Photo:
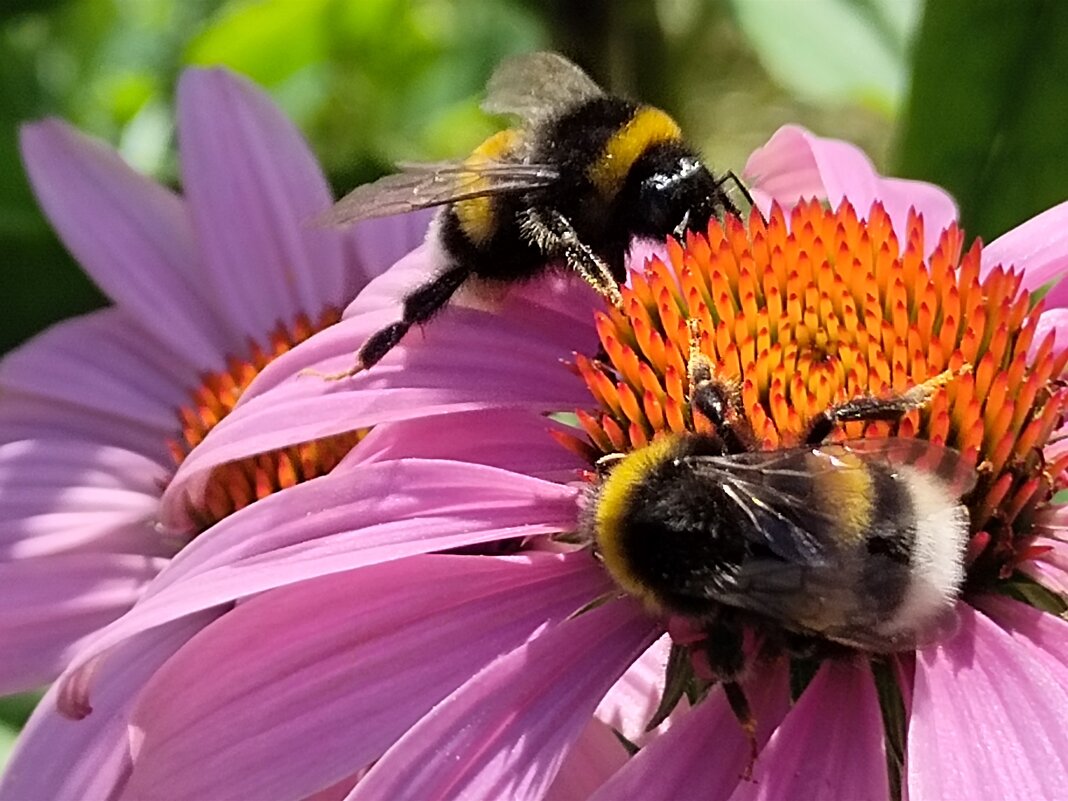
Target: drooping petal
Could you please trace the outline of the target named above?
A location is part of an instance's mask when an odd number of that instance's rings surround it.
[[[350,801],[384,801],[407,797],[430,801],[451,799],[532,801],[543,797],[567,753],[588,723],[601,696],[652,640],[656,628],[633,602],[611,602],[564,622],[496,661],[435,707],[381,758],[350,796]]]
[[[156,630],[120,652],[113,668],[100,683],[96,714],[85,720],[73,721],[60,715],[57,709],[58,686],[54,686],[41,701],[21,735],[15,751],[0,781],[0,801],[26,801],[40,799],[51,801],[81,801],[112,798],[127,777],[130,767],[127,736],[127,718],[138,690],[169,656],[212,619],[212,615],[204,614]]]
[[[408,459],[369,465],[357,471],[341,470],[266,498],[233,514],[186,547],[149,587],[136,607],[80,650],[78,662],[65,674],[63,703],[73,711],[87,706],[95,657],[130,636],[176,618],[295,582],[422,553],[440,551],[481,542],[551,533],[574,528],[576,489],[484,466],[444,461]]]
[[[183,185],[207,274],[207,281],[222,318],[230,321],[234,335],[270,331],[279,320],[292,321],[303,311],[314,315],[327,305],[341,305],[356,292],[361,275],[346,275],[341,233],[315,225],[315,218],[332,204],[332,196],[315,159],[297,130],[263,92],[243,79],[221,70],[186,70],[178,85],[177,113]],[[244,338],[237,335],[233,342],[242,343]]]
[[[514,558],[423,556],[329,576],[259,596],[237,607],[190,642],[147,684],[132,715],[134,770],[125,794],[133,800],[150,795],[152,787],[166,787],[168,799],[296,798],[335,783],[374,761],[430,708],[493,659],[516,648],[546,624],[557,623],[608,589],[606,580],[588,554],[559,555],[533,554]],[[278,754],[303,753],[298,763],[277,759]],[[206,663],[215,666],[210,682],[202,676]]]
[[[544,796],[544,801],[587,801],[597,789],[626,764],[630,755],[613,729],[598,719],[594,719],[587,725],[564,760],[554,780]]]
[[[603,698],[595,713],[597,717],[621,733],[627,740],[638,745],[645,745],[647,741],[667,731],[679,717],[684,716],[689,708],[688,702],[683,698],[672,714],[653,731],[647,731],[647,725],[657,711],[664,689],[666,668],[671,647],[671,638],[665,634],[633,663]]]
[[[549,431],[575,433],[573,429],[525,409],[490,408],[484,411],[464,412],[408,420],[377,427],[346,457],[353,465],[407,458],[439,458],[487,465],[548,480],[564,482],[575,479],[579,470],[590,466],[551,437]]]
[[[1032,291],[1053,281],[1058,281],[1068,270],[1068,201],[1053,207],[1021,224],[984,247],[981,259],[981,270],[984,275],[998,265],[1023,271],[1023,286]],[[1046,299],[1050,306],[1061,307],[1068,305],[1068,289],[1062,282],[1054,286]]]
[[[1011,635],[979,611],[959,605],[960,627],[952,639],[923,649],[918,654],[907,746],[907,779],[910,799],[962,798],[1032,799],[1062,797],[1068,772],[1068,756],[1064,748],[1064,733],[1068,728],[1068,670],[1063,653],[1056,657],[1050,651],[1051,633],[1063,641],[1068,623],[1037,622],[1018,610],[1008,612],[1007,621],[1018,626],[1021,636]],[[1003,616],[1008,607],[998,608]]]
[[[826,199],[834,209],[846,198],[861,215],[876,201],[882,202],[900,238],[905,234],[909,209],[913,208],[924,217],[927,251],[931,252],[937,244],[939,233],[959,217],[954,201],[943,189],[929,183],[899,179],[883,178],[863,151],[848,142],[816,136],[800,126],[788,125],[779,129],[766,144],[752,153],[743,172],[762,211],[768,213],[773,200],[788,209],[800,200],[812,198]]]
[[[132,435],[141,434],[145,455],[158,455],[161,461],[167,459],[165,440],[177,426],[174,408],[185,396],[181,367],[174,364],[174,357],[124,312],[118,309],[106,309],[58,324],[11,353],[0,364],[0,388],[7,394],[33,396],[39,405],[55,404],[55,424],[61,427],[65,407],[89,410],[104,418],[118,418]]]
[[[179,530],[187,525],[187,500],[200,498],[212,468],[253,454],[387,422],[499,407],[519,407],[541,412],[567,411],[589,403],[588,393],[578,378],[559,363],[584,347],[592,348],[593,328],[574,325],[565,316],[519,303],[501,316],[469,309],[447,309],[423,332],[413,331],[410,336],[423,339],[410,349],[402,345],[375,368],[347,379],[331,382],[305,372],[308,368],[324,373],[350,366],[356,349],[374,331],[392,320],[391,310],[353,317],[324,331],[273,362],[248,391],[240,403],[185,460],[164,495],[162,520]],[[284,374],[286,380],[272,389],[271,383]]]
[[[17,559],[88,550],[148,555],[169,552],[153,527],[160,485],[167,473],[157,462],[130,451],[97,443],[66,439],[53,431],[48,438],[22,439],[0,443],[0,558]]]
[[[717,689],[695,707],[680,717],[671,730],[647,745],[622,769],[600,788],[590,801],[615,801],[621,799],[641,798],[647,801],[674,801],[688,797],[699,787],[701,801],[721,801],[730,797],[751,760],[751,746],[722,691]],[[789,709],[789,678],[787,670],[781,664],[760,670],[746,686],[746,694],[758,725],[757,746],[762,748]]]
[[[215,315],[205,313],[213,299],[205,290],[187,209],[177,195],[128,167],[114,151],[57,120],[49,119],[23,127],[20,142],[27,171],[39,202],[67,247],[101,288],[132,318],[164,344],[188,366],[201,369],[214,367],[226,341]]]
[[[872,674],[866,664],[827,661],[770,739],[758,758],[750,781],[740,782],[730,801],[770,801],[774,799],[801,798],[822,801],[849,799],[856,801],[885,801],[889,792],[881,713]]]
[[[88,553],[53,556],[0,563],[0,583],[4,594],[0,612],[0,696],[41,686],[54,679],[67,664],[68,651],[77,641],[116,619],[134,604],[146,584],[163,567],[163,560],[133,555]]]

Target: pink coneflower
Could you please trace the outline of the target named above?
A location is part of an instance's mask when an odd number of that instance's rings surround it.
[[[343,236],[307,224],[330,203],[329,188],[299,133],[258,89],[222,71],[189,71],[180,81],[178,106],[183,192],[180,196],[134,172],[112,151],[54,119],[31,124],[22,130],[22,151],[33,188],[64,242],[115,304],[111,308],[57,325],[8,356],[0,366],[0,516],[5,524],[0,561],[0,694],[41,685],[58,675],[73,644],[127,611],[150,580],[190,535],[277,484],[277,465],[294,455],[302,479],[333,467],[359,434],[302,444],[229,474],[230,495],[203,503],[197,527],[174,533],[158,527],[160,495],[181,459],[232,406],[257,372],[277,355],[336,319],[357,290],[420,240],[419,219],[378,223]]]
[[[230,416],[184,461],[163,498],[163,522],[176,531],[194,524],[219,466],[301,442],[374,427],[333,472],[239,510],[193,541],[151,584],[133,610],[88,643],[31,723],[0,794],[4,797],[234,798],[471,799],[524,798],[891,798],[1058,797],[1068,772],[1062,741],[1068,712],[1068,625],[1045,609],[1064,608],[1048,587],[1065,580],[1061,523],[1050,496],[1062,486],[1064,461],[1053,441],[1066,399],[1058,380],[1068,354],[1056,340],[1061,314],[1032,304],[1032,292],[1060,275],[1068,251],[1063,232],[1068,206],[1057,207],[984,249],[965,248],[946,197],[928,186],[881,180],[855,149],[787,128],[751,159],[748,172],[773,198],[828,197],[831,209],[808,203],[716,226],[633,275],[623,312],[599,310],[596,300],[558,282],[524,288],[495,311],[453,307],[368,373],[328,384],[300,373],[344,369],[362,340],[396,312],[380,308],[382,287],[404,285],[429,266],[421,255],[401,263],[350,308],[346,319],[271,363]],[[616,591],[589,549],[573,542],[583,499],[581,473],[600,452],[629,450],[678,424],[690,317],[706,318],[706,354],[741,381],[747,412],[769,448],[794,436],[813,411],[855,394],[908,387],[958,362],[974,366],[895,433],[946,441],[980,464],[980,487],[970,498],[969,580],[955,632],[939,643],[883,661],[859,653],[818,664],[757,663],[745,683],[761,746],[749,779],[750,746],[719,688],[705,688],[629,761],[604,734],[604,722],[635,743],[666,689],[654,678],[668,626]],[[67,770],[46,777],[34,768],[58,756]],[[581,429],[544,416],[577,412]],[[1020,577],[1029,569],[1047,585]]]

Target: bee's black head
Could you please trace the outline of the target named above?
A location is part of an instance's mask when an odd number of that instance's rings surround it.
[[[668,143],[650,148],[634,163],[620,196],[621,207],[631,234],[637,237],[660,239],[673,235],[681,238],[687,232],[703,232],[712,217],[738,211],[717,180],[696,154],[680,143]]]

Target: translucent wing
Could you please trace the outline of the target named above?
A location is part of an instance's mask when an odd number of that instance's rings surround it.
[[[866,471],[869,464],[879,464],[891,472],[905,466],[920,471],[942,485],[947,496],[958,499],[975,485],[976,471],[957,451],[925,441],[905,438],[884,438],[717,457],[690,457],[686,461],[695,471],[708,477],[733,501],[751,523],[741,532],[751,543],[749,553],[735,571],[719,578],[711,598],[727,604],[757,612],[803,629],[816,630],[830,639],[870,650],[893,650],[906,644],[888,642],[873,632],[879,620],[865,620],[852,613],[848,620],[834,625],[835,610],[856,610],[853,585],[846,577],[856,574],[850,550],[833,535],[840,523],[838,509],[827,509],[817,495],[819,482],[832,472],[847,480],[850,471]],[[876,570],[866,589],[877,596],[884,592],[879,583],[883,577]],[[867,481],[836,481],[836,487],[866,487]]]
[[[551,185],[560,175],[552,165],[480,159],[476,162],[445,162],[403,165],[400,173],[386,176],[372,183],[358,187],[344,197],[318,220],[322,225],[340,226],[364,219],[403,213],[464,200],[513,192],[519,192]]]
[[[535,125],[586,100],[603,95],[603,90],[577,66],[558,54],[550,52],[537,52],[512,57],[503,61],[493,73],[487,85],[487,95],[481,107],[489,113],[517,115],[529,124]]]

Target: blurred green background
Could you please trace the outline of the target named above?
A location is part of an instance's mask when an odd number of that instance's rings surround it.
[[[937,181],[957,196],[968,232],[989,240],[1068,193],[1068,6],[1060,0],[780,0],[131,0],[3,0],[0,9],[0,233],[3,257],[0,353],[57,320],[105,302],[66,254],[35,206],[19,161],[16,129],[21,120],[56,114],[113,144],[132,165],[171,185],[177,184],[172,103],[177,74],[187,65],[227,65],[263,84],[306,133],[339,192],[387,171],[394,162],[462,155],[497,126],[477,110],[481,89],[494,64],[507,54],[545,48],[563,51],[611,89],[658,104],[675,114],[715,168],[741,170],[747,154],[787,121],[861,144],[885,172]],[[0,755],[29,708],[24,698],[0,702]]]
[[[185,65],[228,65],[265,86],[308,135],[339,191],[381,174],[395,161],[457,156],[495,128],[476,105],[492,65],[510,53],[546,47],[564,51],[612,89],[656,103],[675,113],[715,167],[740,169],[747,154],[783,123],[797,120],[821,134],[846,138],[864,146],[883,170],[939,181],[957,195],[968,231],[989,239],[1031,214],[1065,198],[1068,185],[1068,80],[1068,4],[1052,0],[869,0],[172,0],[4,0],[0,15],[0,236],[4,257],[0,353],[54,321],[104,302],[59,246],[33,202],[17,156],[16,127],[21,120],[54,113],[111,142],[134,166],[170,184],[176,181],[172,102],[177,75]]]

